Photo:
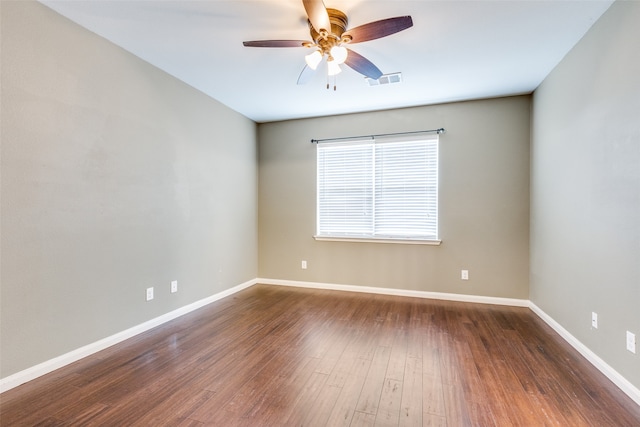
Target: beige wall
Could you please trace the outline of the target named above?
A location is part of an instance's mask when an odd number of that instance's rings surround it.
[[[640,2],[616,1],[535,92],[532,133],[531,300],[639,389],[640,385],[640,28]],[[637,355],[625,350],[625,334],[627,330],[637,334]],[[599,314],[599,329],[591,329],[591,311]]]
[[[263,278],[441,292],[528,299],[529,157],[530,96],[514,97],[350,115],[259,124],[259,275]],[[316,201],[316,150],[310,139],[432,129],[443,127],[448,131],[440,138],[440,246],[315,241]],[[460,281],[460,269],[469,269],[470,281]],[[301,270],[301,260],[308,260],[308,270]]]
[[[530,299],[639,388],[640,358],[624,350],[624,330],[632,330],[640,338],[640,129],[640,61],[634,53],[640,51],[640,3],[617,1],[535,93],[532,112],[530,97],[524,96],[264,124],[257,126],[251,121],[36,3],[1,1],[1,13],[0,377],[5,377],[255,277]],[[332,242],[315,242],[315,146],[308,141],[319,138],[439,128],[448,129],[441,139],[440,208],[441,246]],[[531,162],[531,244],[529,249],[529,118],[533,116]],[[589,329],[590,311],[600,313],[600,329]],[[144,302],[144,288],[155,286],[156,300]],[[179,279],[179,294],[169,294],[169,281]],[[460,281],[460,269],[470,269],[470,281]],[[257,172],[255,140],[260,140]],[[309,261],[307,271],[299,268],[302,259]]]
[[[256,158],[256,124],[35,2],[2,2],[1,17],[2,62],[1,125],[1,357],[0,376],[4,377],[257,277]],[[145,288],[155,286],[155,300],[145,302]],[[179,280],[179,293],[170,295],[170,280]]]

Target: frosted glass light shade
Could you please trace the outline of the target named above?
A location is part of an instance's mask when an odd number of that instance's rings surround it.
[[[322,54],[317,50],[310,54],[305,56],[305,61],[306,63],[311,69],[316,70],[318,66],[318,65],[322,59]]]
[[[328,75],[331,76],[339,74],[342,71],[338,64],[334,59],[333,61],[329,61],[327,62],[328,68]]]
[[[341,46],[333,46],[330,51],[330,53],[334,60],[337,64],[341,64],[344,63],[347,58],[348,52],[346,48]]]

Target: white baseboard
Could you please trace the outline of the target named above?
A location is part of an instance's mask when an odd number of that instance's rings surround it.
[[[529,306],[532,311],[553,329],[567,342],[573,347],[595,367],[614,383],[620,389],[640,406],[640,390],[636,387],[576,338],[551,317],[538,307],[531,301]]]
[[[7,391],[22,384],[37,378],[118,343],[193,311],[218,300],[240,291],[257,283],[254,279],[172,311],[138,325],[72,351],[39,364],[4,378],[0,379],[0,393]]]
[[[343,285],[313,282],[282,280],[258,278],[255,283],[298,287],[380,294],[425,298],[454,301],[513,306],[528,307],[572,346],[619,388],[640,406],[640,390],[573,336],[557,322],[529,300],[491,297],[457,294],[406,290],[348,285]]]
[[[332,290],[367,293],[411,297],[452,301],[512,306],[525,307],[529,307],[529,300],[482,296],[448,293],[408,290],[350,285],[333,284],[325,283],[258,278],[256,283],[307,288]]]
[[[529,300],[445,293],[334,284],[261,278],[257,278],[190,304],[108,337],[4,378],[0,379],[0,393],[4,392],[116,344],[155,327],[254,285],[260,283],[262,284],[321,289],[379,294],[476,303],[528,307],[554,330],[618,387],[640,406],[640,390],[632,384],[572,335],[551,317]]]

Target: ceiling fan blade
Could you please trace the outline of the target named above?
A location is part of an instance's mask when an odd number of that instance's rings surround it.
[[[262,40],[258,41],[246,41],[242,44],[247,47],[269,47],[274,48],[297,47],[302,47],[312,42],[301,40]]]
[[[319,68],[322,68],[326,62],[326,56],[323,56],[321,60],[317,65],[315,69],[312,68],[307,65],[305,65],[299,76],[297,83],[299,85],[303,85],[309,82]]]
[[[359,43],[384,37],[404,30],[413,26],[413,24],[411,16],[401,16],[372,22],[356,27],[345,32],[342,37],[349,36],[352,38],[351,43]]]
[[[347,48],[348,54],[347,58],[344,63],[351,68],[361,74],[372,79],[377,79],[381,77],[383,73],[370,61],[361,55]]]
[[[297,81],[297,85],[303,85],[309,82],[315,73],[315,70],[306,65],[305,66],[299,76]]]
[[[322,0],[303,0],[303,4],[309,20],[316,31],[320,32],[321,29],[331,31],[331,28],[329,16],[325,6]]]

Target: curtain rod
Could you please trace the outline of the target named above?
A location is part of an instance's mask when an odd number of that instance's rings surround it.
[[[427,133],[434,133],[441,134],[445,133],[445,128],[440,128],[438,129],[406,132],[390,133],[371,135],[353,136],[349,137],[335,138],[315,139],[311,139],[311,143],[317,143],[321,142],[334,141],[356,139],[361,139],[368,138],[375,139],[375,137],[393,136],[404,135],[418,134]]]

